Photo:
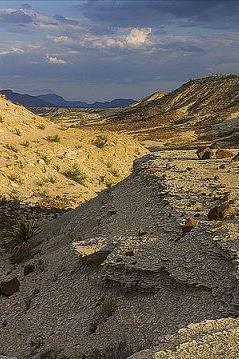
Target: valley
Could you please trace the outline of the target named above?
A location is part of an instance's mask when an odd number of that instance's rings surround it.
[[[239,147],[239,75],[225,75],[192,80],[170,93],[157,92],[126,108],[104,109],[28,108],[14,104],[0,96],[0,129],[1,139],[0,174],[1,188],[0,213],[2,221],[0,229],[0,308],[0,355],[22,359],[216,359],[236,359],[239,354],[238,344],[239,288],[238,280],[239,226],[239,163],[238,159]]]

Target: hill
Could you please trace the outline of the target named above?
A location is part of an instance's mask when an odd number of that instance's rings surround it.
[[[19,104],[24,106],[28,108],[40,108],[51,107],[74,108],[107,108],[126,107],[132,104],[136,103],[136,101],[132,99],[115,99],[111,101],[90,103],[79,101],[67,101],[61,96],[54,94],[49,94],[36,96],[32,96],[27,94],[21,94],[14,92],[11,90],[1,90],[0,93],[6,96],[7,99],[15,103],[15,104]]]
[[[127,109],[120,111],[106,121],[104,121],[104,127],[117,131],[123,131],[137,135],[142,140],[155,141],[158,145],[175,146],[188,146],[210,141],[218,140],[226,144],[238,144],[239,88],[239,75],[226,75],[224,76],[211,76],[204,78],[192,80],[183,85],[179,88],[161,97],[157,97],[148,102],[144,102]]]
[[[35,115],[24,108],[13,104],[4,98],[0,96],[0,132],[1,136],[0,143],[1,152],[0,163],[0,179],[1,183],[0,196],[9,199],[16,198],[22,202],[47,206],[72,207],[96,195],[97,192],[116,183],[128,174],[134,158],[145,153],[145,149],[130,137],[106,131],[84,130],[75,130],[57,126],[46,119]]]

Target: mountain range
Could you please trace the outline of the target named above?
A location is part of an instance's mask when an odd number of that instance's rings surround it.
[[[34,96],[27,94],[20,94],[9,89],[7,90],[0,90],[0,93],[4,95],[9,100],[16,104],[22,105],[28,108],[35,107],[51,107],[74,108],[107,108],[126,107],[132,104],[136,103],[136,101],[132,99],[115,99],[111,101],[90,103],[79,101],[66,101],[63,97],[56,94],[48,94],[44,95]]]

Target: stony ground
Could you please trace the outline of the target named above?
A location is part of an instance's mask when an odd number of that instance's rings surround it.
[[[135,162],[134,171],[131,175],[111,189],[105,190],[96,197],[41,227],[41,231],[34,239],[35,257],[18,265],[10,264],[6,254],[0,268],[0,280],[16,277],[20,280],[20,291],[7,298],[0,296],[1,316],[0,347],[3,353],[21,358],[108,358],[128,358],[132,353],[140,352],[133,358],[202,358],[198,356],[183,356],[181,350],[193,340],[191,352],[198,353],[195,342],[204,342],[210,347],[210,325],[202,325],[203,340],[200,335],[195,339],[193,328],[186,338],[183,331],[173,337],[163,337],[191,324],[209,320],[238,316],[239,295],[238,276],[238,239],[239,235],[238,192],[239,162],[228,159],[199,160],[194,151],[162,151],[147,156]],[[232,318],[226,322],[212,322],[219,339],[228,331],[228,342],[232,343],[232,347],[225,358],[236,359],[238,352],[235,342],[239,338]],[[209,210],[225,202],[230,203],[230,210],[227,217],[221,221],[212,221],[207,218]],[[188,231],[183,230],[187,218],[194,218],[196,224]],[[25,264],[34,264],[33,273],[24,275]],[[216,347],[206,359],[215,359]],[[146,352],[141,350],[155,347]]]

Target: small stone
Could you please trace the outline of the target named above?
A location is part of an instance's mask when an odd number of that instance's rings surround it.
[[[196,218],[191,217],[187,219],[186,220],[183,226],[182,225],[182,229],[183,233],[187,233],[191,231],[198,223],[198,220],[194,219]]]
[[[14,278],[8,281],[4,281],[0,283],[0,294],[1,294],[8,297],[19,291],[20,285],[20,284],[19,280],[15,277]]]
[[[24,268],[24,276],[26,276],[33,272],[35,270],[35,266],[30,264],[31,265],[26,265]]]

